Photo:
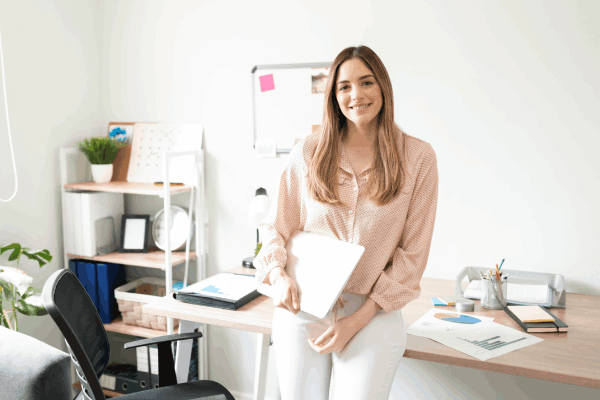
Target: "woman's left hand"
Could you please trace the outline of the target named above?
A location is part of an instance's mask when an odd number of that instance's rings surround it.
[[[326,330],[320,337],[315,340],[309,338],[308,341],[310,346],[319,354],[325,354],[333,352],[341,352],[356,333],[366,325],[365,323],[352,315],[351,316],[342,318],[337,321]]]

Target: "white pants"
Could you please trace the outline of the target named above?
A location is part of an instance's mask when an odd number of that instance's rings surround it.
[[[307,341],[309,337],[316,339],[334,322],[334,313],[330,312],[326,319],[320,319],[301,311],[296,315],[277,307],[274,312],[272,335],[282,400],[302,399],[321,400],[350,400],[387,399],[398,367],[406,347],[406,329],[401,310],[388,313],[381,310],[351,339],[340,353],[319,354],[312,349]],[[349,303],[337,311],[337,320],[351,315],[363,305],[367,296],[343,292],[343,297]]]

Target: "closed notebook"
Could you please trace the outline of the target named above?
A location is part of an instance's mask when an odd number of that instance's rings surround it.
[[[568,325],[559,319],[546,309],[538,306],[505,306],[505,311],[514,321],[518,323],[521,328],[526,332],[531,333],[560,332],[568,332]],[[538,307],[545,315],[545,316],[538,312],[538,310],[531,311],[523,310],[519,310],[520,307]],[[537,318],[538,321],[544,320],[546,322],[524,322],[515,314],[517,313],[528,321]]]
[[[366,248],[362,246],[302,231],[298,231],[291,235],[286,245],[287,259],[285,271],[297,285],[300,299],[300,310],[322,319],[326,317],[331,310],[361,258]],[[258,291],[273,298],[276,292],[271,285],[262,284],[258,287]]]
[[[548,315],[541,307],[537,306],[508,306],[511,312],[524,323],[541,322],[554,322],[554,318]]]
[[[230,273],[219,273],[201,281],[188,286],[172,294],[175,299],[193,304],[219,308],[235,310],[261,295],[256,289],[257,283],[253,276],[238,275]]]

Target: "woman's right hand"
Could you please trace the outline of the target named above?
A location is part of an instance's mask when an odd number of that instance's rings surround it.
[[[276,267],[270,272],[269,279],[272,285],[275,290],[275,294],[273,298],[273,304],[276,306],[287,310],[296,315],[300,311],[299,306],[298,290],[295,283],[285,272],[281,267]]]

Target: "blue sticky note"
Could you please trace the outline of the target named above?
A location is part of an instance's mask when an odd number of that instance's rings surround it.
[[[432,297],[432,301],[434,306],[445,306],[447,305],[442,302],[436,297]]]

